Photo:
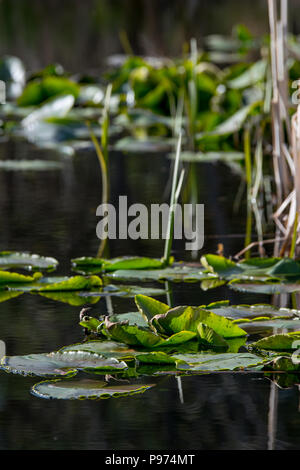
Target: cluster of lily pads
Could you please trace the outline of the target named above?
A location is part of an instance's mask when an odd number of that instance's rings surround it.
[[[227,371],[263,373],[269,376],[289,372],[297,383],[300,370],[298,353],[294,351],[300,343],[300,310],[280,309],[268,305],[238,306],[231,306],[227,300],[200,306],[180,306],[173,308],[153,298],[140,294],[135,296],[137,311],[126,314],[120,314],[96,318],[82,315],[79,323],[89,334],[82,343],[66,346],[55,352],[22,356],[5,356],[1,362],[1,369],[7,372],[48,378],[32,387],[32,393],[43,398],[72,399],[93,399],[126,396],[143,392],[154,386],[162,375],[178,375],[216,373]],[[256,341],[252,341],[253,335],[274,329],[281,329],[288,332],[264,337]],[[96,375],[102,375],[101,380],[97,379]]]

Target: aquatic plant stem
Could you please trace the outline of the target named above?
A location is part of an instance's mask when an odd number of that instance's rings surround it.
[[[245,243],[244,245],[246,249],[251,243],[252,219],[251,195],[252,172],[251,171],[251,157],[250,134],[250,130],[247,128],[244,133],[244,149],[245,159],[246,173],[247,195],[247,218],[246,225]],[[250,256],[250,251],[248,250],[245,254],[245,258],[248,259]]]
[[[175,213],[175,205],[176,197],[178,199],[183,179],[182,173],[179,181],[180,185],[179,188],[178,181],[178,176],[181,148],[182,135],[180,132],[177,144],[176,155],[173,173],[172,187],[170,201],[169,217],[168,222],[164,251],[163,262],[166,266],[170,264],[170,258],[171,250],[173,239],[174,219]]]

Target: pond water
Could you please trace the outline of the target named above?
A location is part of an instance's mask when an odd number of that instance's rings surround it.
[[[181,385],[174,376],[164,376],[148,379],[155,387],[135,397],[94,401],[43,400],[32,395],[29,390],[39,379],[0,372],[0,449],[269,449],[297,449],[300,426],[299,397],[298,387],[281,390],[261,374],[229,373],[181,377]],[[70,274],[70,259],[75,256],[96,254],[99,243],[95,231],[97,222],[96,211],[101,195],[100,173],[95,153],[87,150],[71,158],[65,157],[62,170],[27,172],[0,171],[1,249],[24,250],[56,257],[60,262],[57,274]],[[24,294],[19,297],[0,304],[0,339],[6,343],[6,354],[11,355],[48,352],[84,339],[82,329],[78,325],[79,308],[36,295]],[[235,216],[232,206],[240,178],[224,165],[203,164],[196,167],[199,184],[199,202],[205,202],[205,239],[204,252],[214,252],[219,242],[224,244],[225,254],[235,253],[242,248],[245,223],[243,207]],[[164,155],[127,155],[111,152],[111,171],[112,201],[120,195],[127,195],[130,202],[162,202],[168,177],[170,162]],[[229,299],[233,304],[267,302],[273,301],[269,296],[236,293],[224,287],[203,292],[198,284],[170,284],[173,305],[199,305],[222,299]],[[160,241],[138,241],[127,240],[109,242],[110,255],[133,254],[160,257],[163,247]],[[0,158],[45,158],[51,160],[59,158],[54,152],[39,150],[20,141],[7,141],[0,144]],[[112,306],[115,313],[134,311],[134,299],[112,297]],[[107,305],[104,297],[93,307],[92,315],[106,313]],[[191,255],[175,244],[174,256],[178,259],[191,259]]]

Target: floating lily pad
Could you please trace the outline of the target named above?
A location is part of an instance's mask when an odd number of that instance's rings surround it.
[[[9,251],[0,252],[0,269],[23,268],[31,270],[50,270],[55,269],[59,262],[54,258],[41,256],[34,254],[17,252]]]
[[[251,344],[251,347],[258,349],[270,350],[277,351],[289,351],[297,349],[300,347],[300,331],[296,332],[281,334],[277,334],[263,338]]]
[[[212,372],[216,371],[237,370],[242,370],[263,365],[266,359],[250,353],[229,353],[213,354],[200,353],[196,354],[185,354],[173,355],[173,357],[177,359],[176,368],[180,370],[193,371],[207,371]]]
[[[244,282],[240,280],[233,280],[228,283],[229,287],[234,290],[240,292],[246,292],[260,294],[266,294],[270,295],[277,294],[282,294],[295,293],[300,291],[300,282],[289,283],[269,282],[258,281],[252,282]]]
[[[295,281],[300,278],[300,265],[298,262],[288,258],[254,258],[237,263],[234,262],[221,256],[209,254],[203,256],[201,259],[202,264],[211,272],[217,274],[222,279],[231,280],[235,283],[243,280],[275,282],[277,280],[291,280]]]
[[[87,379],[78,380],[57,380],[40,382],[32,387],[32,393],[39,398],[54,399],[76,399],[81,400],[88,399],[93,400],[111,398],[125,397],[143,393],[154,386],[154,384],[149,384],[145,385],[139,384],[126,384],[128,383],[111,384],[104,381]]]
[[[87,257],[72,259],[72,263],[75,268],[78,268],[82,271],[86,270],[87,274],[92,267],[94,273],[95,272],[108,272],[120,270],[137,270],[156,269],[161,268],[164,264],[162,260],[153,258],[141,257],[122,257],[111,259],[106,259]],[[99,271],[95,270],[99,268]]]
[[[117,323],[113,323],[106,319],[105,327],[108,334],[112,339],[134,346],[142,346],[149,349],[166,346],[172,346],[190,341],[196,337],[195,333],[188,331],[181,330],[175,334],[166,339],[156,334],[148,328],[139,327],[135,325]]]
[[[66,352],[55,352],[47,354],[35,354],[24,356],[5,356],[1,362],[0,368],[8,372],[24,375],[51,376],[68,375],[75,375],[78,369],[83,370],[114,370],[112,371],[126,369],[127,365],[123,362],[121,362],[114,358],[106,358],[100,355],[92,354],[88,352],[68,351]]]
[[[164,314],[157,315],[152,318],[151,323],[159,333],[168,334],[177,333],[183,330],[188,331],[197,332],[199,323],[201,323],[213,329],[216,333],[224,338],[231,338],[245,336],[246,332],[241,329],[230,320],[200,307],[180,306],[169,310],[169,311]]]
[[[169,268],[150,270],[118,270],[114,272],[108,273],[106,275],[109,279],[117,281],[138,281],[142,282],[153,281],[163,281],[165,280],[175,282],[197,282],[202,280],[216,278],[215,274],[205,272],[205,271],[201,266],[197,267],[180,264],[180,265],[177,264]]]

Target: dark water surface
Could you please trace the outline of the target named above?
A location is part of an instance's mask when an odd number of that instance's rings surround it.
[[[177,379],[173,376],[150,379],[156,386],[139,396],[93,402],[44,400],[30,394],[31,387],[40,380],[0,372],[0,449],[264,449],[268,448],[291,449],[298,447],[300,424],[299,395],[297,387],[282,391],[261,375],[224,373],[181,378],[183,397],[179,394]],[[0,249],[24,250],[54,256],[59,260],[58,274],[70,274],[70,259],[75,256],[96,254],[99,242],[95,232],[97,221],[95,213],[101,195],[100,174],[95,154],[91,151],[65,159],[63,169],[45,172],[0,172],[0,214],[1,220]],[[23,294],[19,297],[0,304],[0,339],[6,343],[6,354],[11,355],[48,352],[83,339],[82,331],[78,324],[79,308],[50,300],[38,295]],[[203,252],[216,251],[217,243],[223,242],[226,254],[235,253],[244,245],[242,235],[245,225],[243,208],[234,216],[232,206],[240,180],[227,166],[206,164],[196,168],[199,185],[199,202],[205,202],[205,244]],[[161,202],[167,184],[170,161],[163,155],[134,156],[111,153],[112,202],[120,195],[127,195],[130,202]],[[173,305],[184,304],[197,305],[227,298],[233,303],[253,303],[270,301],[270,297],[236,293],[224,287],[203,293],[198,284],[173,284],[172,289]],[[110,255],[132,254],[160,256],[163,248],[161,241],[134,241],[110,242]],[[52,152],[39,150],[21,142],[8,142],[0,144],[0,158],[33,158],[62,159]],[[134,311],[133,299],[112,298],[114,312]],[[174,254],[179,259],[191,259],[191,254],[176,245]],[[93,309],[92,314],[107,312],[104,298]]]

